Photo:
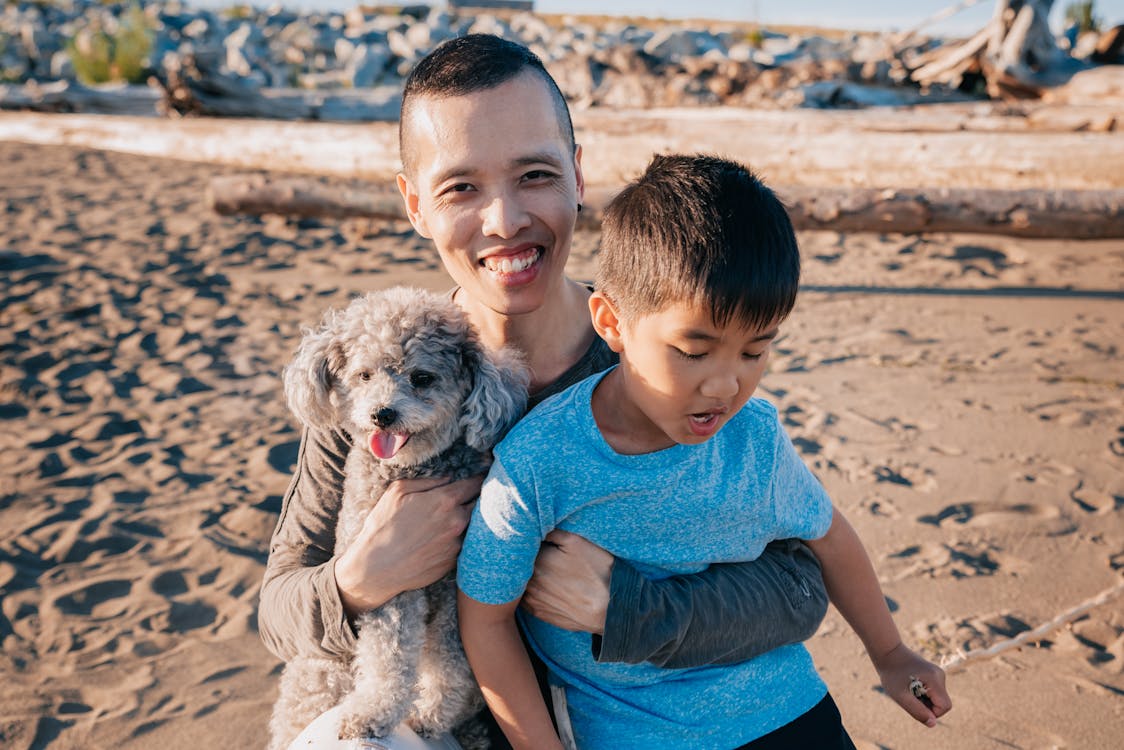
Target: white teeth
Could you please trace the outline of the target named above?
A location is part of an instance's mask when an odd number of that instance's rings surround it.
[[[491,271],[507,274],[519,272],[531,267],[539,258],[542,252],[537,248],[531,252],[521,257],[486,258],[484,261],[485,266]]]

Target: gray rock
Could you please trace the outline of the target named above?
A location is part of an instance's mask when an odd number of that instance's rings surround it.
[[[914,103],[916,97],[908,91],[886,87],[866,85],[841,81],[821,81],[803,86],[800,90],[803,100],[800,106],[815,108],[861,107],[878,106],[898,106]]]
[[[717,49],[725,52],[719,40],[710,33],[676,29],[666,29],[658,32],[643,44],[644,52],[655,57],[672,62],[678,62],[685,58],[701,55],[712,49]]]
[[[349,39],[340,37],[336,39],[333,50],[335,58],[337,64],[343,66],[348,64],[351,58],[356,52],[357,46],[355,42]]]
[[[547,44],[553,35],[560,32],[554,32],[543,19],[531,13],[521,13],[514,16],[511,21],[511,28],[525,44],[534,43]]]
[[[380,82],[392,57],[386,46],[362,45],[356,49],[345,67],[345,80],[352,88],[369,88]]]
[[[236,75],[243,77],[249,77],[253,71],[253,69],[244,49],[254,30],[250,23],[243,23],[225,38],[223,44],[225,52],[225,68]]]
[[[206,37],[210,29],[210,25],[205,18],[196,18],[184,26],[181,32],[184,37],[192,39],[202,39]]]
[[[519,37],[514,33],[509,25],[498,17],[485,13],[477,16],[469,28],[467,33],[475,33],[490,34],[508,39],[515,40]]]
[[[53,80],[60,81],[70,81],[74,80],[74,64],[70,58],[70,54],[64,50],[60,50],[51,56],[51,61],[50,76]]]

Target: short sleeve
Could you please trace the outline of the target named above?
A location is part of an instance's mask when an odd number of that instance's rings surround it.
[[[496,460],[483,484],[479,501],[473,513],[458,561],[457,585],[466,595],[482,603],[495,605],[509,603],[521,596],[531,576],[542,541],[552,526],[541,518],[535,493],[518,488],[500,460]]]
[[[800,457],[778,418],[776,428],[774,466],[771,495],[778,526],[777,538],[817,539],[825,535],[831,526],[833,511],[830,499],[822,485]]]

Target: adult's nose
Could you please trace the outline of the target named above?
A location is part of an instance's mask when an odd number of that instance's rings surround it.
[[[392,408],[388,407],[382,407],[372,414],[372,418],[377,426],[384,429],[390,426],[396,421],[398,416],[396,411]]]
[[[495,196],[485,207],[482,225],[482,230],[485,235],[499,237],[503,239],[511,239],[530,224],[530,216],[521,202],[516,196],[507,194]]]

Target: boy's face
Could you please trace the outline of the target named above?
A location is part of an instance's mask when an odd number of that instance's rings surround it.
[[[417,157],[411,174],[399,174],[398,181],[413,226],[425,237],[432,239],[449,274],[471,299],[505,316],[535,311],[563,280],[583,184],[579,160],[560,124],[554,102],[546,83],[532,72],[526,72],[498,86],[457,97],[425,97],[416,101],[403,131]]]
[[[621,364],[605,401],[612,412],[601,426],[606,438],[618,451],[612,435],[619,433],[629,453],[651,452],[678,444],[699,444],[709,439],[747,403],[762,378],[780,320],[761,327],[747,327],[736,321],[721,327],[715,324],[708,309],[689,303],[677,303],[661,311],[620,319],[609,301],[595,292],[596,301],[590,302],[596,328],[612,349],[620,354]]]

